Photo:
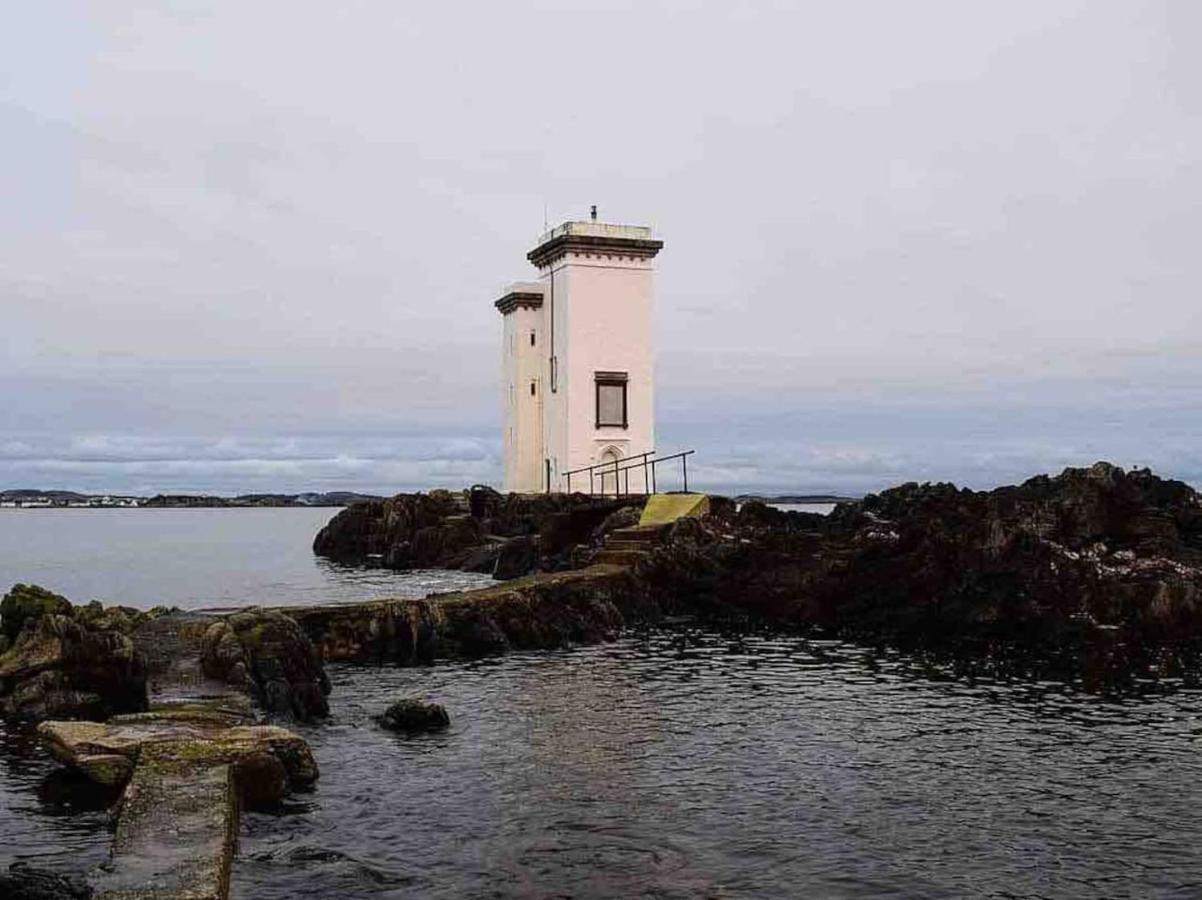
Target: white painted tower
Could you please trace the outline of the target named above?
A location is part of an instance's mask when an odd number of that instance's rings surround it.
[[[594,220],[567,222],[545,233],[527,257],[540,271],[538,282],[511,284],[495,304],[503,316],[503,390],[505,490],[523,492],[567,490],[567,471],[654,450],[654,365],[652,336],[653,260],[664,243],[653,238],[650,227],[598,223]],[[571,489],[589,491],[588,474],[573,477]],[[629,473],[631,491],[643,490],[641,470]],[[605,490],[613,490],[611,476]]]

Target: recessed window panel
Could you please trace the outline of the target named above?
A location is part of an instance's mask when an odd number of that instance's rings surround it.
[[[596,427],[627,427],[627,381],[624,373],[597,373],[596,378]]]

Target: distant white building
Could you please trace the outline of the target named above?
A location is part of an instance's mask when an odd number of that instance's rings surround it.
[[[595,207],[591,221],[569,221],[545,233],[527,257],[539,270],[539,280],[510,284],[495,304],[503,316],[504,489],[517,492],[562,491],[568,488],[566,472],[654,450],[654,399],[652,327],[653,260],[663,245],[647,227],[596,222]],[[589,490],[588,474],[573,476],[572,490]],[[629,473],[631,491],[643,490],[641,470]],[[597,489],[613,490],[612,474],[604,485],[598,478]]]

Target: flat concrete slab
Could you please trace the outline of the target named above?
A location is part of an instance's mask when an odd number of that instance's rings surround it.
[[[95,883],[98,900],[227,900],[229,876],[238,827],[238,803],[232,765],[223,763],[196,765],[191,744],[180,743],[147,747],[124,794],[110,861]]]
[[[118,822],[110,860],[94,883],[99,900],[225,900],[242,802],[254,805],[278,803],[290,788],[307,787],[319,777],[316,763],[304,738],[278,726],[253,725],[245,699],[221,697],[159,704],[146,713],[115,717],[108,722],[50,721],[38,727],[42,741],[56,759],[105,785],[125,785],[118,809]]]

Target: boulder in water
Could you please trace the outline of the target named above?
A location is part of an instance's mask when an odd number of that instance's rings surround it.
[[[376,721],[383,727],[389,730],[411,733],[426,732],[449,728],[450,721],[448,713],[441,704],[427,703],[409,698],[405,698],[392,703],[383,715],[376,717]]]

